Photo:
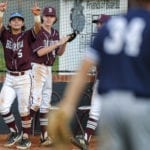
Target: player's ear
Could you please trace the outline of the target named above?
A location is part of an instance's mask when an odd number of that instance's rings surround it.
[[[11,26],[11,22],[9,22],[8,24],[9,28]]]
[[[11,29],[10,24],[10,22],[7,26],[8,30],[10,30]]]
[[[22,22],[22,24],[21,28],[24,26],[24,22]]]
[[[57,21],[57,17],[55,17],[55,20],[53,24],[55,24]]]
[[[25,23],[23,22],[21,29],[23,31],[25,31],[26,27],[25,28]]]

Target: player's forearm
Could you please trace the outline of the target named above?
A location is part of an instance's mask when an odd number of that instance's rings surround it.
[[[79,98],[85,87],[87,83],[87,79],[88,75],[87,75],[89,70],[93,64],[93,62],[88,60],[85,60],[82,64],[81,68],[80,69],[75,76],[72,77],[72,82],[68,85],[64,95],[64,100],[62,101],[60,105],[63,111],[67,111],[68,118],[71,118],[73,115],[76,107],[80,98]]]
[[[41,57],[53,51],[54,50],[59,47],[59,44],[57,42],[56,44],[46,47],[43,48],[37,51],[38,56]]]
[[[41,29],[41,19],[40,15],[36,15],[38,16],[34,16],[34,31],[36,35]]]
[[[3,23],[3,16],[4,12],[0,11],[0,31],[2,29]]]
[[[2,22],[4,13],[7,7],[7,1],[5,2],[0,2],[0,30],[1,30],[3,25]]]
[[[65,36],[64,38],[60,40],[56,43],[47,47],[43,48],[39,50],[38,51],[37,53],[39,57],[43,56],[51,52],[57,48],[60,47],[60,52],[59,50],[58,55],[62,55],[64,53],[66,45],[67,38]]]
[[[61,56],[61,54],[62,56],[66,48],[66,44],[68,43],[66,43],[61,46],[60,47],[57,53],[57,55]]]

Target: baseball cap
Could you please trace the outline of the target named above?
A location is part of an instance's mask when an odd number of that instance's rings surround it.
[[[97,19],[92,21],[92,23],[103,23],[107,22],[110,18],[110,15],[102,14],[100,14]]]
[[[9,20],[10,22],[13,18],[17,18],[15,17],[20,18],[24,21],[24,18],[22,14],[18,12],[14,12],[12,13],[11,14]]]
[[[42,15],[45,16],[52,16],[56,17],[56,12],[55,8],[48,6],[47,8],[46,6],[43,10],[43,11]]]

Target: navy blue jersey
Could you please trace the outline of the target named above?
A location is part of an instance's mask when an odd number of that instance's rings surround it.
[[[98,90],[99,93],[105,92],[111,90],[128,90],[132,91],[139,96],[150,96],[150,12],[146,11],[147,10],[136,8],[138,9],[133,9],[128,12],[126,16],[118,16],[113,18],[104,26],[99,31],[92,45],[92,49],[96,50],[100,58],[100,74],[98,78],[100,79]]]

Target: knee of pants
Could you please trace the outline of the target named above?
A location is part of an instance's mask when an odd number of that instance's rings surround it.
[[[4,115],[10,112],[10,107],[4,107],[0,106],[0,114]]]
[[[22,115],[22,117],[30,114],[30,110],[29,107],[19,107],[19,113],[21,117]]]
[[[99,120],[100,116],[100,112],[95,112],[97,113],[92,112],[91,111],[89,115],[90,117],[91,118],[92,118],[96,120]]]
[[[41,105],[32,104],[31,107],[32,110],[37,111],[39,110],[40,106]]]
[[[40,108],[40,113],[48,113],[50,109],[50,107],[45,108],[47,107],[43,108]]]

